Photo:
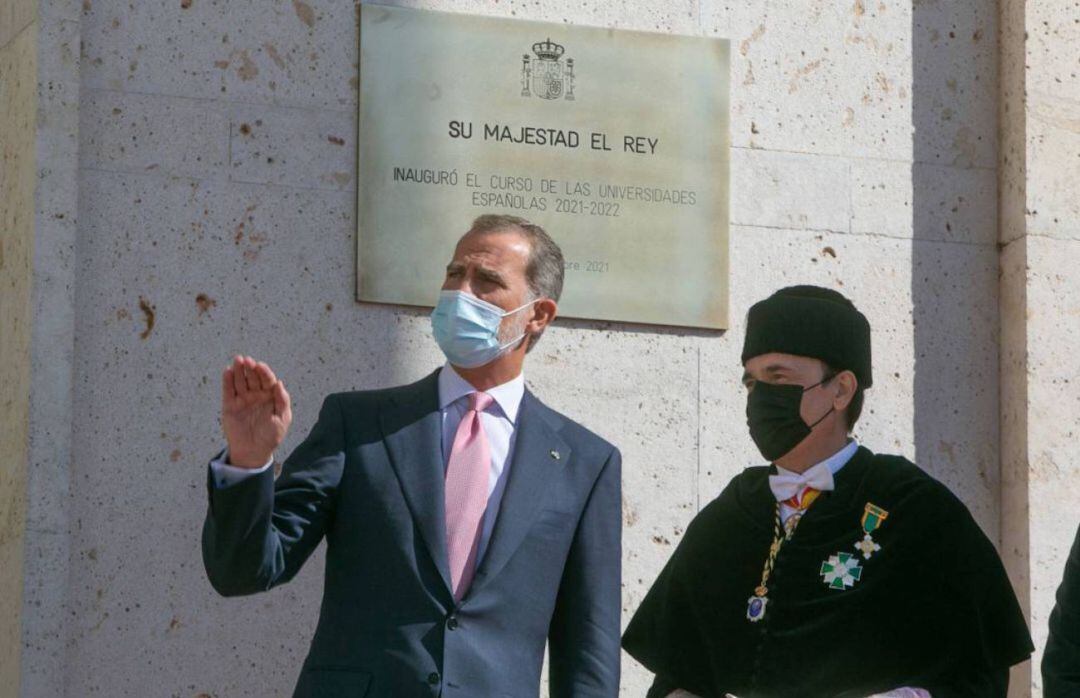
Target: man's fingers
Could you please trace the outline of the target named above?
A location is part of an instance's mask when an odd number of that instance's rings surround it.
[[[273,386],[274,408],[275,414],[284,418],[291,414],[291,400],[289,395],[284,386],[283,382],[279,381]]]
[[[258,378],[255,374],[255,361],[250,357],[245,357],[244,368],[243,372],[248,392],[255,392],[261,390],[261,386]]]
[[[222,397],[223,405],[236,398],[236,394],[233,375],[232,366],[228,366],[223,370],[222,377]]]
[[[272,389],[274,385],[278,380],[266,362],[258,362],[256,366],[256,374],[260,382],[261,388],[264,390],[268,390]]]
[[[248,392],[247,383],[244,377],[244,363],[242,357],[237,356],[234,361],[232,372],[234,389],[238,397],[244,398]]]
[[[266,392],[271,391],[278,380],[267,364],[263,362],[256,362],[251,356],[237,355],[230,366],[223,372],[223,400],[244,399],[249,397],[256,398],[260,401],[266,399]],[[256,397],[253,393],[260,393]]]

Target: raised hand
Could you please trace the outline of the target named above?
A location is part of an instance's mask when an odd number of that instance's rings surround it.
[[[283,384],[274,374],[266,363],[256,361],[250,357],[238,355],[224,371],[222,378],[222,406],[221,421],[229,452],[228,464],[246,468],[258,468],[266,464],[282,441],[291,423],[292,418],[290,397]]]

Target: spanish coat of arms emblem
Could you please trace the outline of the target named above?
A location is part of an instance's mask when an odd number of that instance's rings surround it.
[[[574,101],[574,59],[564,58],[565,48],[549,39],[532,45],[533,56],[522,54],[522,97],[528,97],[534,95],[543,99],[552,100],[562,98],[570,101]]]

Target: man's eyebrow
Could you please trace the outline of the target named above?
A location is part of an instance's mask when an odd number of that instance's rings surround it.
[[[499,284],[505,286],[506,283],[503,275],[495,269],[483,267],[479,267],[477,270],[478,275],[488,280]]]

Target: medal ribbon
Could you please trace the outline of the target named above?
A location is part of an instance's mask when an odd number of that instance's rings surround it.
[[[876,529],[880,527],[885,519],[888,518],[888,512],[881,508],[871,503],[867,503],[865,509],[861,522],[864,532],[868,535],[872,534]]]

